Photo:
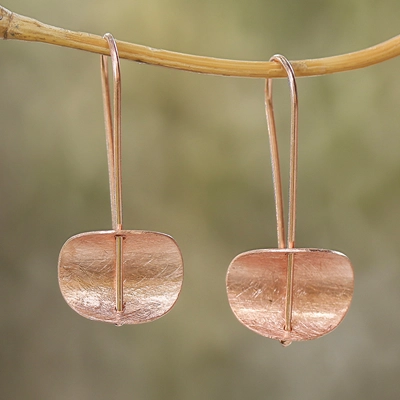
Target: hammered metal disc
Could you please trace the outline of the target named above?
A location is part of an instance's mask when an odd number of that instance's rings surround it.
[[[61,249],[58,268],[60,289],[67,303],[79,314],[90,319],[113,323],[118,325],[127,324],[138,324],[152,321],[162,316],[169,311],[176,301],[181,289],[183,278],[183,263],[181,253],[174,239],[167,235],[160,233],[145,231],[135,231],[126,230],[117,232],[119,236],[123,235],[123,288],[124,308],[122,312],[116,312],[115,291],[115,241],[116,231],[91,232],[80,234],[70,238]]]
[[[229,303],[236,317],[248,328],[264,336],[281,341],[297,341],[314,339],[328,333],[337,327],[344,317],[350,305],[353,293],[354,281],[353,269],[349,259],[343,254],[329,250],[311,249],[269,249],[251,251],[238,255],[230,264],[227,275],[227,290]],[[285,331],[285,308],[287,285],[288,253],[294,253],[293,298],[291,324],[292,328],[291,332]]]

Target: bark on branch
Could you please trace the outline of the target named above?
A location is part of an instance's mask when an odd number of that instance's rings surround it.
[[[121,41],[117,41],[118,48],[120,57],[128,60],[198,73],[226,76],[261,78],[284,77],[285,73],[279,64],[271,62],[229,60],[185,54],[163,50]],[[0,6],[0,39],[40,42],[87,51],[100,54],[109,54],[107,42],[100,36],[87,33],[76,32],[48,25],[31,18],[16,14]],[[295,72],[297,76],[313,76],[329,74],[363,68],[369,66],[380,63],[400,55],[400,35],[372,47],[355,52],[341,55],[317,59],[291,61]]]

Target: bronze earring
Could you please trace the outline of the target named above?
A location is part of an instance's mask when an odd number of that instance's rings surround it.
[[[272,99],[272,80],[267,78],[265,89],[265,103],[270,142],[275,198],[278,241],[278,249],[264,249],[249,251],[238,255],[230,264],[226,279],[228,299],[233,312],[240,322],[250,329],[264,336],[278,340],[286,347],[293,341],[298,341],[314,339],[331,332],[343,319],[349,308],[353,294],[354,280],[353,269],[349,259],[343,254],[330,250],[303,248],[295,248],[295,225],[298,147],[298,105],[297,88],[294,71],[288,60],[280,55],[274,55],[270,61],[279,62],[288,75],[292,101],[291,114],[292,118],[291,129],[290,176],[289,195],[288,237],[285,241],[284,212],[279,157]]]
[[[106,133],[113,230],[107,231],[89,232],[76,235],[67,240],[60,252],[58,268],[60,289],[67,303],[79,314],[90,319],[112,323],[117,325],[146,323],[159,318],[170,310],[179,296],[183,279],[183,262],[181,253],[173,238],[165,234],[150,231],[124,230],[122,226],[121,128],[121,91],[120,68],[117,45],[111,33],[104,36],[110,48],[114,81],[114,108],[112,114],[108,78],[108,67],[107,56],[101,56],[101,69]]]

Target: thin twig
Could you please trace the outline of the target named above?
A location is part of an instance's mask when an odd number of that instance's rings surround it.
[[[284,77],[285,73],[280,65],[274,62],[244,61],[221,59],[178,53],[125,42],[117,41],[118,50],[121,58],[143,63],[200,73],[227,76],[263,78]],[[45,24],[33,19],[13,13],[0,5],[0,38],[39,42],[77,49],[101,54],[110,55],[106,40],[99,36],[91,34],[67,30]],[[292,65],[297,76],[312,76],[329,74],[362,68],[383,62],[400,55],[400,35],[367,49],[346,54],[318,59],[291,61]]]

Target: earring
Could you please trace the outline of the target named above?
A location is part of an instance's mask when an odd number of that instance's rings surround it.
[[[121,126],[121,90],[120,67],[117,45],[111,33],[104,36],[108,43],[111,55],[114,83],[114,104],[112,116],[108,76],[108,67],[107,56],[101,56],[101,70],[106,131],[110,191],[113,229],[109,231],[90,232],[79,234],[68,239],[62,248],[59,256],[58,271],[60,289],[68,305],[81,315],[89,319],[113,323],[117,325],[146,323],[159,318],[168,312],[177,300],[183,282],[183,262],[181,253],[173,238],[165,234],[155,232],[134,230],[124,230],[122,226]]]
[[[249,251],[238,255],[230,264],[226,279],[228,299],[233,312],[240,322],[250,329],[261,335],[278,340],[286,347],[293,341],[300,341],[314,339],[331,332],[341,322],[348,310],[351,302],[354,284],[353,269],[349,259],[341,253],[329,250],[304,248],[295,248],[295,230],[298,142],[298,105],[297,88],[293,68],[287,59],[280,55],[274,55],[270,61],[279,62],[288,75],[292,102],[291,115],[290,183],[289,188],[288,236],[285,244],[284,212],[279,157],[272,99],[272,80],[267,78],[265,89],[265,104],[270,143],[275,199],[278,241],[278,249],[264,249]]]

